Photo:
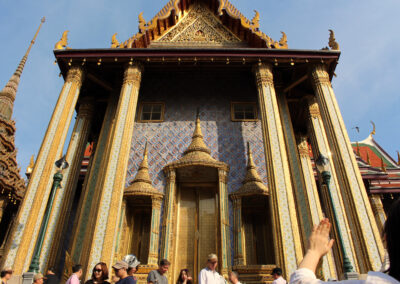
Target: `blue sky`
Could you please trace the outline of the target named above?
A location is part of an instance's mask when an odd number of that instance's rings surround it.
[[[329,35],[328,29],[334,30],[342,52],[333,85],[351,140],[356,141],[365,139],[371,130],[370,120],[374,121],[377,127],[375,138],[392,157],[396,157],[396,150],[400,150],[400,97],[398,92],[400,79],[400,37],[398,32],[399,24],[400,1],[394,0],[376,1],[362,0],[230,0],[247,18],[253,18],[254,8],[260,12],[260,29],[276,40],[280,38],[280,31],[286,32],[290,49],[319,49],[327,45]],[[1,41],[0,66],[0,89],[4,86],[16,68],[39,24],[42,16],[46,16],[46,21],[31,52],[22,77],[15,103],[14,116],[17,128],[16,143],[19,152],[17,158],[23,173],[28,164],[30,156],[37,153],[64,80],[58,76],[60,70],[54,63],[53,48],[64,30],[69,30],[69,47],[74,48],[106,48],[110,46],[111,37],[116,31],[121,42],[137,32],[137,16],[143,10],[146,21],[150,19],[166,4],[167,0],[120,0],[116,1],[96,0],[39,0],[35,1],[21,0],[0,0],[0,35]],[[359,133],[352,129],[355,125],[361,129]]]

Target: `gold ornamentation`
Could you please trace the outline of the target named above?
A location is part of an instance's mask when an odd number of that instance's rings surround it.
[[[369,152],[367,149],[367,164],[371,165],[370,156],[369,157]]]
[[[312,72],[312,77],[315,85],[317,86],[322,84],[326,84],[330,86],[331,86],[331,82],[330,81],[328,72],[326,71],[326,67],[322,64],[316,64]]]
[[[141,81],[142,70],[142,66],[137,62],[136,62],[131,65],[128,66],[125,71],[123,80],[123,84],[126,84],[131,83],[136,86],[139,86]]]
[[[298,144],[298,148],[300,156],[307,157],[311,156],[310,155],[307,139],[306,137],[302,136],[300,139],[300,143]]]
[[[64,31],[61,38],[55,45],[54,50],[57,50],[68,49],[67,45],[68,43],[68,38],[67,40],[68,33],[69,31],[67,30],[65,31]]]
[[[400,167],[400,153],[398,150],[397,152],[398,160],[397,165],[399,165]]]
[[[27,175],[32,173],[34,165],[34,155],[32,155],[30,159],[30,162],[26,169],[26,173]]]
[[[235,192],[230,195],[235,198],[244,196],[257,195],[269,195],[269,191],[267,187],[263,183],[257,171],[255,164],[254,164],[251,150],[249,142],[247,143],[248,151],[248,159],[247,170],[245,178],[243,182],[243,186]]]
[[[317,102],[315,99],[312,99],[309,106],[309,113],[311,118],[320,118],[321,116],[318,103]]]
[[[336,41],[334,31],[330,29],[329,31],[330,33],[329,41],[328,44],[332,51],[333,50],[340,50],[339,45]]]
[[[66,82],[70,82],[75,83],[79,86],[78,89],[82,83],[83,79],[83,71],[81,67],[77,66],[73,66],[73,67],[69,69],[68,74],[67,72]]]
[[[382,171],[387,172],[386,165],[384,162],[382,156],[381,159],[381,167]]]
[[[117,48],[120,44],[116,38],[117,33],[114,33],[111,40],[111,48]]]
[[[371,136],[376,134],[376,127],[374,122],[372,121],[370,121],[371,125],[372,123],[373,129],[370,133],[370,137]]]
[[[259,87],[268,86],[272,86],[273,88],[273,80],[272,65],[265,63],[261,63],[260,61],[260,63],[254,66],[254,71],[256,75],[256,82]]]

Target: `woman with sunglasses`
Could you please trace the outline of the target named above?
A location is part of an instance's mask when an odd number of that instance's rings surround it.
[[[108,270],[107,265],[103,262],[99,262],[101,263],[96,264],[94,268],[93,267],[92,275],[91,279],[85,282],[85,284],[96,284],[100,283],[105,284],[110,284],[110,282],[106,281],[108,278]]]

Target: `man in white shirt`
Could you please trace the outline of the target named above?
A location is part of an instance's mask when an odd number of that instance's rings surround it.
[[[225,280],[216,270],[218,263],[218,259],[217,255],[213,254],[209,254],[208,257],[207,263],[207,267],[203,269],[200,271],[198,279],[199,279],[199,284],[225,284],[226,282]]]
[[[229,281],[233,284],[241,284],[241,282],[239,282],[239,276],[238,272],[234,271],[230,271],[228,275],[229,277]]]
[[[272,277],[273,275],[274,281],[271,283],[276,284],[285,284],[287,283],[285,279],[282,276],[282,269],[278,267],[274,268],[272,272]]]

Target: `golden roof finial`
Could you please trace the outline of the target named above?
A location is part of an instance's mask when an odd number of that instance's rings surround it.
[[[400,167],[400,153],[398,150],[397,152],[398,160],[397,165],[399,165]]]
[[[262,183],[262,181],[257,172],[256,167],[254,163],[250,146],[250,144],[251,143],[247,142],[248,154],[247,170],[245,178],[243,182],[243,184],[245,184],[249,182],[258,182]]]
[[[328,44],[332,51],[333,50],[340,50],[339,45],[336,41],[334,31],[330,29],[329,31],[330,33],[329,41]]]
[[[192,141],[190,145],[183,154],[185,155],[191,152],[197,151],[204,152],[208,154],[212,153],[211,152],[210,149],[206,146],[205,142],[204,142],[201,128],[199,114],[199,109],[197,109],[197,113],[196,117],[195,128],[192,138]]]
[[[138,171],[134,180],[132,183],[138,182],[142,182],[146,183],[151,184],[151,181],[148,169],[148,145],[146,141],[143,157],[143,159],[139,167]]]
[[[117,33],[114,33],[111,40],[111,48],[117,48],[120,44],[118,40],[116,38]]]
[[[8,119],[11,119],[13,108],[13,103],[15,99],[21,76],[26,62],[31,49],[44,22],[45,22],[45,18],[43,17],[39,26],[26,52],[20,62],[16,70],[9,80],[6,85],[0,93],[0,115]]]
[[[375,135],[376,131],[376,127],[374,122],[372,121],[370,121],[371,125],[372,123],[373,129],[370,133],[370,136]]]
[[[32,155],[30,159],[30,161],[29,165],[28,165],[26,170],[26,174],[31,174],[33,170],[34,164],[35,164],[34,161],[34,155]]]
[[[259,28],[259,23],[260,15],[258,11],[256,10],[254,10],[255,14],[251,21],[252,25],[255,29]]]
[[[384,162],[382,156],[381,158],[381,167],[382,171],[386,172],[387,171],[386,166]]]
[[[65,31],[64,31],[61,38],[55,45],[54,50],[61,50],[67,48],[68,40],[67,35],[68,37],[68,33],[69,31],[67,30]]]
[[[367,155],[367,164],[370,165],[371,165],[369,154],[369,151],[368,150],[366,151]]]

